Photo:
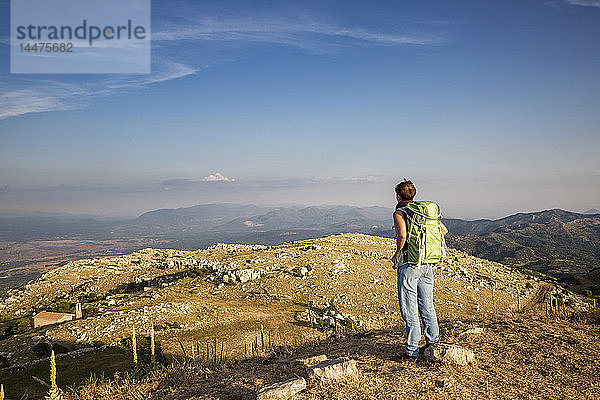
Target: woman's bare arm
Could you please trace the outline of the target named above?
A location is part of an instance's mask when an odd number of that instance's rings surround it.
[[[400,258],[402,249],[406,240],[407,234],[406,229],[406,225],[405,221],[401,212],[398,211],[393,214],[394,223],[396,232],[396,251],[392,259],[392,263],[397,264]]]

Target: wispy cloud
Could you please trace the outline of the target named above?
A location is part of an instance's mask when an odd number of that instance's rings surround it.
[[[222,41],[259,42],[281,44],[305,48],[314,46],[318,44],[325,45],[342,40],[349,41],[349,44],[365,44],[398,45],[406,44],[421,45],[440,43],[442,39],[438,36],[431,34],[401,34],[371,31],[366,29],[360,28],[341,27],[318,22],[299,22],[286,19],[263,19],[255,17],[246,19],[241,18],[231,19],[220,19],[205,17],[189,23],[173,24],[153,34],[153,40],[164,41],[189,40],[200,41]]]
[[[112,90],[124,88],[132,88],[145,86],[154,83],[163,82],[176,79],[195,74],[199,70],[196,68],[176,62],[166,62],[159,70],[154,72],[150,75],[133,76],[125,78],[119,78],[111,79],[106,81],[106,87]]]
[[[83,99],[87,97],[86,91],[80,87],[59,82],[47,81],[37,83],[36,87],[20,88],[5,91],[0,97],[0,119],[32,113],[62,110],[72,110],[86,107],[87,102]],[[78,101],[73,101],[76,97]]]
[[[566,0],[567,3],[571,5],[600,8],[600,0]]]
[[[368,46],[429,45],[443,43],[443,37],[434,33],[412,32],[392,28],[377,30],[328,22],[311,16],[293,17],[288,14],[275,16],[255,15],[227,17],[194,13],[187,3],[184,8],[176,7],[169,8],[156,22],[156,28],[152,34],[154,58],[151,75],[93,76],[80,83],[62,83],[61,78],[68,82],[76,82],[59,76],[43,81],[12,76],[4,88],[0,82],[0,119],[41,112],[72,110],[86,108],[94,99],[111,95],[124,90],[134,90],[158,83],[183,78],[197,73],[205,67],[245,57],[254,44],[272,44],[298,48],[313,53],[323,53],[343,47]],[[213,56],[204,56],[201,62],[195,54],[208,54],[189,50],[203,45],[217,42],[227,42],[223,49]],[[172,50],[175,45],[185,46],[185,51]],[[8,38],[0,37],[0,44],[9,44]]]
[[[160,182],[159,186],[162,190],[169,191],[184,191],[202,189],[213,187],[212,185],[216,183],[236,183],[237,179],[228,177],[218,172],[199,179],[182,179],[180,178],[170,179]]]
[[[4,93],[0,97],[0,119],[41,112],[74,110],[86,108],[94,98],[105,97],[124,89],[136,89],[152,84],[180,78],[196,73],[197,69],[180,63],[169,61],[161,61],[155,65],[156,71],[149,75],[137,75],[105,78],[99,75],[96,80],[79,84],[65,83],[58,80],[46,79],[42,80],[22,79],[18,85],[23,87],[0,87]]]
[[[313,178],[313,181],[321,183],[371,183],[382,182],[385,180],[383,176],[367,175],[365,176],[338,177],[325,176],[327,177],[317,177]]]

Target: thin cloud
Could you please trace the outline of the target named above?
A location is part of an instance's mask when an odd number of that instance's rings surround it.
[[[180,78],[190,75],[192,75],[199,71],[198,69],[179,63],[173,62],[166,71],[151,75],[142,83],[146,84],[162,82]]]
[[[163,181],[158,184],[162,191],[187,191],[201,189],[203,190],[209,187],[213,187],[212,184],[217,183],[237,183],[237,179],[227,177],[218,172],[211,174],[200,179],[186,179],[176,178]]]
[[[164,41],[192,40],[197,41],[224,41],[259,42],[289,45],[299,47],[308,47],[320,43],[325,45],[332,42],[339,44],[339,40],[345,40],[354,45],[359,44],[399,45],[406,44],[421,45],[441,43],[441,38],[433,35],[399,34],[371,31],[360,28],[348,28],[313,22],[302,23],[285,20],[262,20],[258,18],[225,20],[205,17],[191,23],[173,25],[153,34],[153,40]]]
[[[156,182],[119,183],[115,182],[95,183],[63,183],[33,188],[18,187],[10,188],[21,192],[32,191],[43,193],[61,193],[67,195],[74,192],[105,193],[156,193],[165,191],[180,192],[199,191],[204,192],[214,190],[259,190],[302,189],[311,187],[335,185],[348,185],[353,186],[358,184],[386,182],[384,177],[371,175],[359,177],[325,177],[303,178],[252,177],[239,179],[226,176],[219,172],[214,173],[198,179],[174,178]],[[0,191],[9,189],[9,184],[4,186],[0,185]],[[223,185],[215,183],[224,183]]]
[[[87,106],[87,102],[82,99],[86,97],[85,92],[79,87],[58,82],[49,82],[45,81],[42,85],[32,88],[20,88],[6,91],[0,97],[0,119],[12,117],[30,113],[35,113],[61,110],[73,110],[83,108]],[[80,100],[76,102],[72,101],[76,98]]]
[[[110,89],[132,88],[139,87],[154,83],[163,82],[188,76],[196,73],[200,70],[190,66],[175,62],[168,62],[161,70],[145,76],[137,77],[133,77],[125,79],[115,79],[106,82],[106,86]]]
[[[367,175],[369,176],[359,177],[349,177],[343,178],[344,181],[357,182],[363,183],[364,182],[369,182],[367,183],[374,182],[382,182],[384,178],[372,175]]]
[[[315,21],[309,18],[272,17],[260,16],[229,18],[219,18],[211,16],[165,15],[164,19],[157,21],[158,30],[152,33],[153,48],[170,48],[174,41],[193,41],[199,43],[206,41],[236,42],[240,47],[247,47],[257,43],[275,44],[300,48],[313,53],[324,53],[345,46],[369,46],[426,45],[442,43],[442,38],[433,34],[422,34],[372,31],[361,27],[347,27]],[[33,113],[82,109],[87,107],[94,98],[109,96],[121,90],[135,90],[153,84],[178,79],[198,73],[203,67],[198,67],[189,63],[165,59],[154,60],[152,74],[144,76],[137,75],[90,78],[95,80],[77,85],[72,84],[67,87],[57,79],[43,82],[30,80],[25,85],[22,81],[13,81],[11,87],[1,88],[3,93],[0,97],[0,119]],[[237,59],[227,49],[224,54],[220,54],[216,57]],[[214,65],[214,61],[202,62],[202,66]],[[2,37],[0,43],[8,42],[8,38]]]
[[[102,78],[94,82],[77,85],[64,83],[56,80],[35,80],[25,79],[21,82],[26,87],[16,88],[4,88],[4,93],[0,97],[0,119],[41,112],[74,110],[86,108],[94,98],[109,96],[123,89],[137,89],[152,84],[176,79],[195,74],[197,69],[183,64],[170,61],[162,61],[157,64],[157,71],[150,75],[136,76],[129,76],[122,78]],[[31,83],[35,81],[35,87]]]
[[[581,6],[588,7],[593,7],[600,8],[600,0],[566,0],[567,3],[571,5]]]
[[[382,176],[368,175],[366,176],[340,177],[330,177],[332,176],[324,177],[317,177],[313,178],[313,182],[324,183],[372,183],[383,182],[386,180]]]

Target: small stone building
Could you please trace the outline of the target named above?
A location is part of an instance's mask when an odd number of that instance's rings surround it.
[[[62,313],[50,312],[42,311],[33,317],[34,323],[34,328],[68,321],[75,319],[75,315],[70,313]]]

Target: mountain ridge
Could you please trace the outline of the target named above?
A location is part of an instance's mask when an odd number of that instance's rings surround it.
[[[543,224],[548,223],[553,220],[557,220],[561,222],[569,222],[577,219],[596,218],[600,217],[600,214],[593,214],[579,213],[556,208],[530,212],[521,212],[497,219],[486,219],[468,220],[449,218],[444,218],[444,222],[449,229],[454,233],[459,235],[470,234],[479,235],[492,232],[500,228],[517,227],[533,223]]]
[[[452,222],[449,226],[451,233],[448,238],[448,243],[457,248],[475,255],[514,266],[518,266],[550,274],[557,277],[566,279],[579,274],[584,276],[594,269],[600,267],[600,214],[582,214],[553,209],[535,213],[521,213],[488,223],[479,226],[479,231],[467,226],[452,230]]]
[[[0,250],[0,271],[9,271],[10,277],[0,281],[0,287],[9,287],[22,283],[35,275],[35,269],[45,270],[77,257],[107,254],[107,245],[112,253],[121,253],[151,246],[155,247],[192,249],[205,248],[218,242],[259,243],[270,245],[344,232],[357,232],[393,237],[392,218],[393,209],[376,206],[361,207],[344,205],[268,207],[230,203],[212,203],[174,209],[152,210],[133,219],[118,221],[101,221],[73,217],[56,217],[0,218],[0,241],[16,251]],[[596,275],[585,276],[590,270],[598,267],[600,236],[596,222],[600,220],[600,214],[584,214],[558,209],[513,214],[499,219],[479,219],[470,221],[452,218],[442,219],[450,231],[448,242],[458,248],[472,254],[504,263],[550,273],[560,278],[569,279],[578,274],[592,286],[600,286]]]

